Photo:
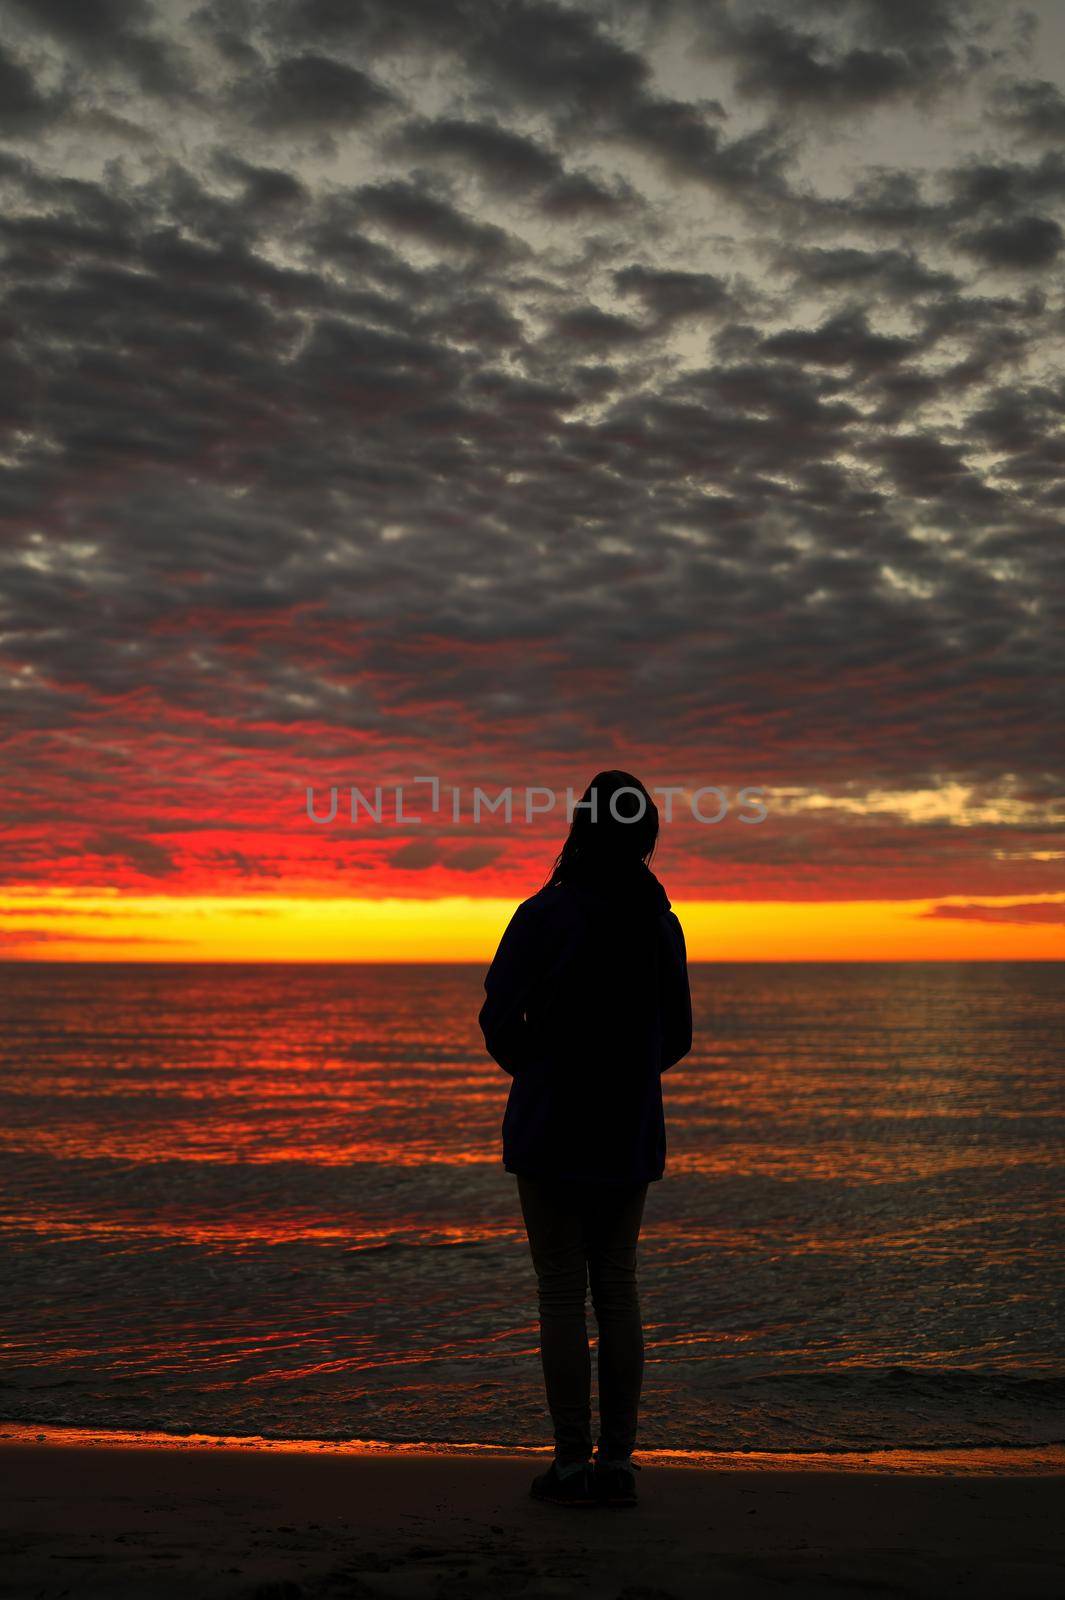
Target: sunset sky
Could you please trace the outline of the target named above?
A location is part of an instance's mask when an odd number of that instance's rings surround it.
[[[682,791],[655,863],[698,959],[1065,958],[1062,670],[1065,483],[1065,6],[933,0],[630,0],[572,5],[470,0],[6,0],[0,3],[0,270],[4,282],[0,574],[0,956],[65,959],[487,959],[515,903],[540,887],[566,830],[562,796],[610,765]],[[419,822],[395,820],[390,787],[432,775],[449,798]],[[515,791],[515,820],[471,817],[473,787]],[[697,822],[687,797],[714,785],[731,801],[719,824]],[[349,820],[350,786],[386,792],[383,821]],[[739,821],[742,787],[762,791],[766,820]],[[554,811],[523,820],[532,786],[559,795]],[[322,806],[340,789],[335,822],[308,819],[308,787]]]

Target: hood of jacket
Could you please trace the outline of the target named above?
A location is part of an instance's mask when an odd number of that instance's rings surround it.
[[[579,861],[571,864],[565,877],[565,886],[611,910],[634,909],[652,914],[660,914],[670,910],[670,902],[663,887],[653,872],[642,860],[620,862]]]

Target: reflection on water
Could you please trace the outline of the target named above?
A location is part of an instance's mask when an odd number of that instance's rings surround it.
[[[476,1026],[481,968],[78,966],[0,966],[0,1218],[4,1285],[0,1417],[75,1426],[181,1429],[217,1434],[539,1445],[548,1437],[539,1370],[534,1283],[512,1177],[501,1169],[499,1131],[509,1080],[484,1054]],[[647,1350],[641,1445],[668,1450],[838,1450],[889,1446],[1039,1444],[1065,1439],[1061,1322],[1064,970],[1057,963],[693,967],[697,1046],[665,1080],[669,1142],[666,1180],[650,1188],[639,1258]]]

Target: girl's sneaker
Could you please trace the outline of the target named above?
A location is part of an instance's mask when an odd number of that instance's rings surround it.
[[[635,1474],[641,1467],[630,1459],[605,1461],[596,1457],[594,1464],[595,1493],[599,1503],[614,1506],[635,1506],[638,1502]]]
[[[580,1462],[571,1469],[565,1468],[560,1471],[557,1461],[553,1461],[548,1470],[534,1479],[530,1491],[530,1496],[535,1499],[567,1506],[593,1506],[598,1503],[590,1462]]]

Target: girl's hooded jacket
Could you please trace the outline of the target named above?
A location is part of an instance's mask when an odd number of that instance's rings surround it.
[[[513,1078],[502,1126],[504,1167],[508,1171],[629,1185],[663,1177],[667,1147],[660,1076],[691,1050],[692,1018],[683,930],[658,879],[643,862],[605,869],[586,866],[573,870],[565,883],[549,886],[519,905],[506,929],[485,980],[486,999],[478,1017],[489,1055]]]

